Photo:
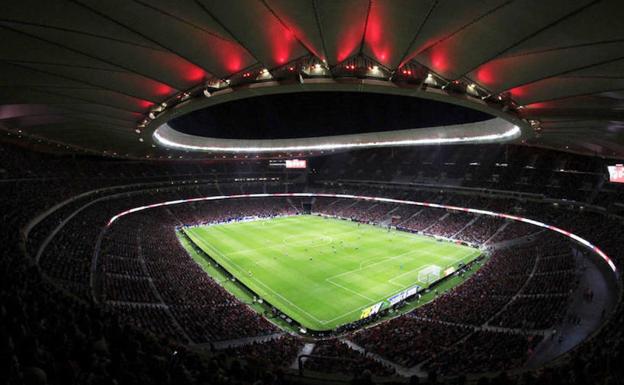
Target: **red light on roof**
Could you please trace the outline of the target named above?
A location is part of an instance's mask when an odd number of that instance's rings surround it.
[[[153,106],[154,104],[155,103],[145,100],[140,100],[139,102],[139,106],[142,108],[148,108]]]
[[[187,75],[187,79],[190,81],[199,81],[205,78],[205,73],[201,68],[193,66],[188,72]]]
[[[492,71],[490,67],[484,66],[477,71],[477,79],[481,82],[487,84],[491,84],[494,80],[493,72]]]
[[[163,84],[158,84],[155,90],[158,95],[167,95],[173,92],[173,89],[167,85]]]

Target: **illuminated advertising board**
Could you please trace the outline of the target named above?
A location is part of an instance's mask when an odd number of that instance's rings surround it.
[[[361,319],[367,318],[379,312],[383,303],[384,302],[380,302],[378,303],[373,305],[362,310],[362,312],[360,316],[360,320]]]
[[[291,160],[286,160],[285,163],[285,167],[288,168],[303,169],[307,168],[307,160],[293,159]]]
[[[417,293],[420,288],[421,287],[416,285],[401,292],[396,294],[388,299],[388,302],[392,305],[396,304]]]
[[[608,166],[609,178],[610,182],[617,183],[624,183],[624,165],[622,164],[617,164],[612,166]]]

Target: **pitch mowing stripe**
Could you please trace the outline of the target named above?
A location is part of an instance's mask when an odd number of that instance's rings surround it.
[[[210,245],[206,243],[201,239],[193,239],[194,242],[198,242],[198,245],[203,248],[212,256],[220,257],[226,261],[224,265],[231,274],[238,276],[232,271],[231,266],[233,266],[235,271],[241,274],[245,275],[246,272],[239,266],[231,261],[217,250]],[[286,298],[281,295],[262,282],[254,278],[255,282],[261,285],[267,290],[281,298],[281,299],[305,314],[309,317],[317,321],[322,323],[323,321],[317,319],[306,311],[300,308],[295,304],[291,302]],[[266,290],[259,290],[256,288],[252,289],[260,294]],[[252,288],[256,285],[250,285]],[[268,295],[265,297],[269,297]]]
[[[437,242],[431,238],[395,231],[388,232],[378,227],[357,224],[347,221],[309,216],[294,216],[248,222],[242,222],[187,229],[188,236],[242,282],[286,314],[310,329],[321,330],[329,329],[357,319],[362,309],[387,298],[418,282],[399,278],[416,272],[424,266],[434,264],[444,268],[464,260],[478,256],[479,252],[474,249],[447,242]],[[348,279],[337,280],[336,276],[352,277]]]

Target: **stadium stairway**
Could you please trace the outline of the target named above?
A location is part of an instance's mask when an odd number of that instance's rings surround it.
[[[486,245],[488,245],[491,240],[495,238],[498,234],[505,230],[505,228],[512,222],[505,221],[483,244]]]
[[[397,364],[382,357],[372,352],[367,352],[364,348],[353,342],[349,340],[345,339],[341,339],[341,341],[353,350],[358,351],[367,356],[371,358],[385,366],[393,369],[398,375],[409,378],[409,377],[416,376],[420,378],[427,378],[427,373],[423,371],[418,367],[407,368]]]
[[[555,332],[562,337],[561,341],[554,338],[544,340],[535,348],[535,352],[526,363],[527,369],[534,369],[558,357],[572,349],[598,329],[603,320],[604,314],[608,314],[610,309],[616,305],[617,299],[615,294],[608,288],[606,283],[601,277],[601,273],[595,260],[583,257],[581,253],[575,253],[575,257],[577,266],[583,266],[579,284],[577,291],[582,291],[587,288],[591,289],[594,295],[592,301],[586,301],[581,293],[572,296],[573,301],[568,308],[568,312],[578,317],[580,323],[564,322],[560,325],[555,326]]]
[[[281,338],[286,333],[275,333],[264,335],[228,340],[212,342],[208,343],[197,344],[194,346],[201,348],[213,348],[217,350],[220,350],[245,346],[254,344],[258,343],[262,343]]]
[[[491,249],[502,249],[520,245],[533,242],[543,233],[547,230],[542,230],[537,232],[533,233],[520,237],[487,245]],[[493,239],[493,235],[490,239]]]
[[[299,358],[302,356],[307,355],[311,355],[314,349],[315,345],[315,343],[306,343],[300,350],[294,360],[290,367],[290,369],[297,370],[299,369]],[[304,357],[301,360],[303,365],[307,359],[308,358]]]
[[[453,239],[455,239],[455,237],[462,233],[464,230],[468,228],[472,225],[481,217],[478,216],[476,216],[472,219],[464,226],[458,231],[450,237],[448,238]]]

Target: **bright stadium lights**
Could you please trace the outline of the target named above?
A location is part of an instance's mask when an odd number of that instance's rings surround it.
[[[157,117],[156,116],[154,112],[150,112],[148,115],[149,118],[153,120]]]
[[[613,272],[617,274],[617,268],[611,259],[602,250],[585,239],[577,235],[557,227],[531,219],[509,214],[499,213],[487,210],[476,209],[432,203],[379,197],[363,196],[344,194],[310,193],[261,193],[259,194],[249,194],[229,195],[211,196],[162,202],[133,208],[119,213],[110,218],[107,224],[107,227],[111,226],[116,220],[129,214],[153,208],[188,203],[203,201],[214,201],[230,199],[239,199],[277,197],[338,198],[380,202],[381,203],[401,204],[436,208],[461,212],[467,212],[480,215],[484,215],[522,222],[556,232],[565,236],[581,244],[599,256],[610,267]]]
[[[342,138],[337,139],[331,137],[325,138],[328,142],[322,143],[300,144],[296,141],[288,141],[289,144],[260,146],[255,145],[245,146],[236,141],[221,141],[222,145],[214,144],[220,140],[213,138],[198,138],[210,144],[201,145],[192,143],[187,140],[183,142],[179,140],[175,136],[177,132],[165,124],[154,131],[153,138],[161,145],[168,148],[198,151],[219,152],[248,153],[275,152],[303,151],[338,150],[379,147],[402,146],[433,145],[493,142],[516,138],[522,133],[518,126],[508,124],[504,131],[500,131],[496,133],[441,137],[438,133],[432,132],[430,137],[424,137],[416,138],[411,135],[412,129],[409,134],[398,135],[390,132],[370,134],[364,134],[355,138],[349,135],[348,139]],[[183,138],[197,138],[193,136],[183,136]]]
[[[136,130],[135,128],[135,133],[140,134],[141,132],[141,130],[137,128]]]
[[[165,108],[161,105],[157,105],[151,108],[152,113],[153,112],[156,113],[162,112],[164,109]]]
[[[428,85],[435,86],[438,84],[433,75],[434,74],[428,73],[427,77],[425,78],[424,83]]]

